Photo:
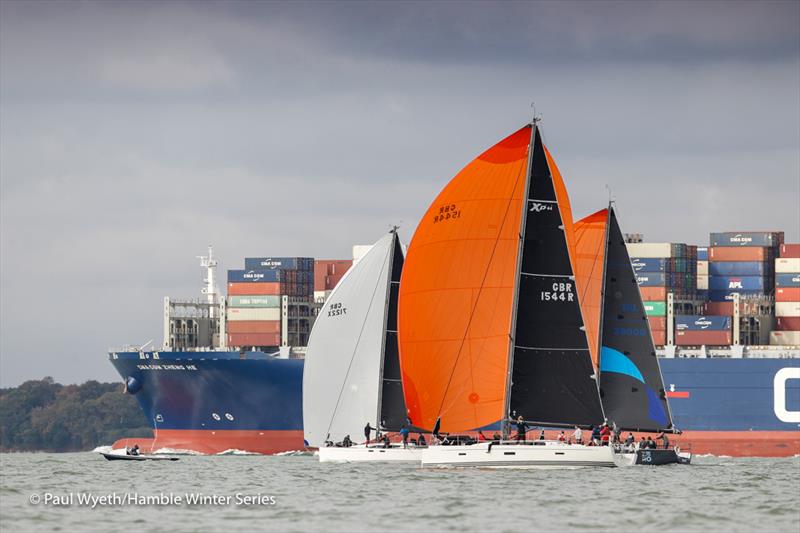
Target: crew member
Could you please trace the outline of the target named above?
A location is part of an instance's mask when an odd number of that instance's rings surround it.
[[[516,423],[517,431],[517,440],[524,442],[526,438],[527,425],[523,418],[521,414],[517,419]]]
[[[369,422],[368,421],[366,425],[364,428],[364,434],[366,439],[366,443],[364,444],[369,444],[370,441],[371,431],[374,430],[377,432],[377,428],[372,428]]]
[[[126,452],[129,455],[136,456],[140,455],[139,448],[139,446],[140,445],[136,444]]]
[[[662,446],[665,449],[669,449],[669,447],[670,443],[668,438],[664,431],[663,431],[657,436],[657,440],[661,440]]]
[[[576,444],[582,444],[582,431],[580,427],[576,425],[575,430],[572,435],[574,439]]]

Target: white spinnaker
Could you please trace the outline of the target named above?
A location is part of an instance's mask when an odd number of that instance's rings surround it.
[[[395,233],[389,233],[378,241],[368,253],[346,273],[331,293],[316,319],[308,343],[303,375],[303,412],[304,434],[309,446],[322,447],[329,433],[332,441],[341,441],[346,434],[355,442],[363,441],[363,428],[368,421],[373,427],[378,427],[377,412],[387,299],[387,290],[390,279],[391,262],[390,257],[394,247]]]

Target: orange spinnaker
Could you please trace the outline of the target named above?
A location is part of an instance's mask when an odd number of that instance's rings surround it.
[[[503,419],[511,324],[519,246],[519,237],[531,128],[526,126],[489,149],[464,168],[441,192],[424,215],[410,243],[403,268],[399,297],[399,345],[405,399],[412,424],[430,430],[441,415],[441,431],[453,432],[479,428]]]
[[[606,230],[608,218],[608,209],[603,209],[580,220],[574,224],[576,250],[575,259],[575,278],[586,329],[592,361],[596,371],[598,366],[598,346],[601,310],[601,295],[603,282]]]

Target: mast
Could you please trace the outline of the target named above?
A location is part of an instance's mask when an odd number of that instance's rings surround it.
[[[596,381],[602,405],[602,395],[600,391],[602,371],[601,370],[602,346],[604,314],[604,305],[606,289],[606,273],[608,258],[609,228],[613,201],[609,200],[607,211],[605,228],[604,249],[602,277],[600,296],[600,317],[598,325],[597,346],[597,365],[595,381]]]
[[[514,277],[514,287],[512,313],[509,335],[509,343],[506,384],[504,399],[503,418],[501,422],[501,431],[504,439],[507,435],[510,416],[510,403],[513,369],[515,341],[515,335],[517,323],[517,310],[519,294],[520,276],[527,218],[530,181],[534,140],[540,119],[534,116],[531,123],[531,132],[525,181],[523,192],[523,198],[520,221],[517,261]]]
[[[389,277],[384,298],[384,315],[382,325],[382,335],[378,386],[376,421],[375,429],[380,429],[382,421],[383,385],[385,359],[389,308],[392,286],[392,270],[397,236],[396,231],[398,227],[393,225],[392,233],[393,237],[388,258]]]

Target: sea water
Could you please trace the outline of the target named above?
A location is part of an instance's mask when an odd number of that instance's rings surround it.
[[[96,452],[58,454],[26,453],[0,455],[0,531],[149,531],[370,531],[452,531],[519,532],[545,529],[599,531],[800,531],[800,458],[760,459],[751,458],[695,457],[691,466],[563,469],[559,470],[424,469],[413,465],[319,463],[313,455],[259,456],[230,454],[225,456],[181,456],[179,461],[109,462]]]

